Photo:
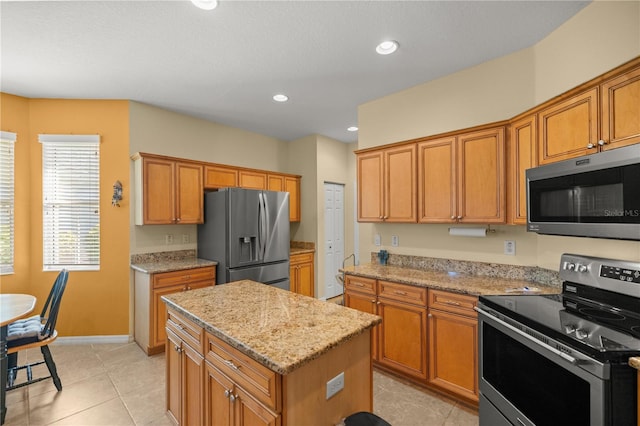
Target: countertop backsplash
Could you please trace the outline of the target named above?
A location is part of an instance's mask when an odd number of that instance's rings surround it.
[[[557,271],[553,271],[538,267],[525,266],[446,259],[416,256],[388,253],[387,265],[422,270],[430,270],[448,272],[456,272],[461,274],[521,280],[558,287],[562,287],[562,282]],[[371,264],[379,264],[378,256],[378,252],[371,252]]]
[[[196,249],[189,249],[187,250],[159,252],[137,254],[131,255],[130,260],[130,264],[144,264],[156,262],[160,262],[182,260],[196,257]]]

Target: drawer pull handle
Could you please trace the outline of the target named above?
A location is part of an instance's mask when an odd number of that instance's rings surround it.
[[[177,345],[173,348],[175,348],[176,352],[181,353],[182,351],[182,349],[178,346]]]
[[[236,366],[231,360],[224,360],[224,363],[235,370],[239,370],[240,366]]]
[[[234,395],[232,393],[229,397],[230,400],[233,404],[237,398],[238,400],[238,395]]]
[[[453,301],[449,300],[445,300],[444,303],[451,305],[457,306],[461,306],[462,305],[458,302]]]
[[[407,294],[407,292],[403,291],[395,290],[394,293],[398,295],[401,295],[406,296]]]
[[[361,283],[356,283],[358,282],[354,283],[354,285],[359,287],[363,287],[365,286]]]
[[[225,389],[224,394],[225,397],[229,398],[231,395],[231,391],[227,389]]]

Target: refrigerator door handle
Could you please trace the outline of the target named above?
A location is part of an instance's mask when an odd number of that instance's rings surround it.
[[[259,260],[263,261],[266,247],[266,209],[264,197],[262,193],[259,193],[259,200],[258,207],[259,205],[258,226],[258,252]]]

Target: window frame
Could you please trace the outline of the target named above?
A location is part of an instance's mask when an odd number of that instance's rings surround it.
[[[0,275],[6,275],[13,274],[15,270],[15,144],[17,141],[17,134],[12,132],[4,131],[0,131],[0,167],[3,167],[0,171],[0,212],[3,216],[0,220],[0,226],[6,226],[2,224],[7,217],[5,214],[5,208],[8,212],[8,220],[6,225],[9,229],[9,244],[8,249],[9,253],[7,262],[3,262],[4,256],[0,256]],[[5,149],[9,150],[9,159],[4,158]],[[5,167],[11,167],[7,171]]]
[[[43,271],[58,271],[64,269],[75,271],[99,271],[101,262],[100,231],[101,218],[100,207],[100,135],[61,135],[39,134],[39,141],[42,145],[42,206],[43,222],[42,226],[43,258]],[[64,241],[63,235],[69,237],[70,244],[54,244],[55,241]],[[78,188],[82,188],[82,193],[78,193]],[[97,215],[96,219],[91,218],[93,214]]]

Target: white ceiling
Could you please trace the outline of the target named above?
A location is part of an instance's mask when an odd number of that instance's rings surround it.
[[[586,1],[222,1],[214,11],[199,10],[188,1],[1,1],[0,6],[1,41],[0,88],[3,92],[33,98],[130,99],[287,141],[317,133],[345,142],[355,141],[358,134],[346,131],[347,126],[357,125],[357,105],[534,45],[590,2]],[[399,41],[400,49],[391,56],[376,55],[375,46],[386,38]],[[270,97],[280,92],[287,94],[291,101],[280,105]]]

